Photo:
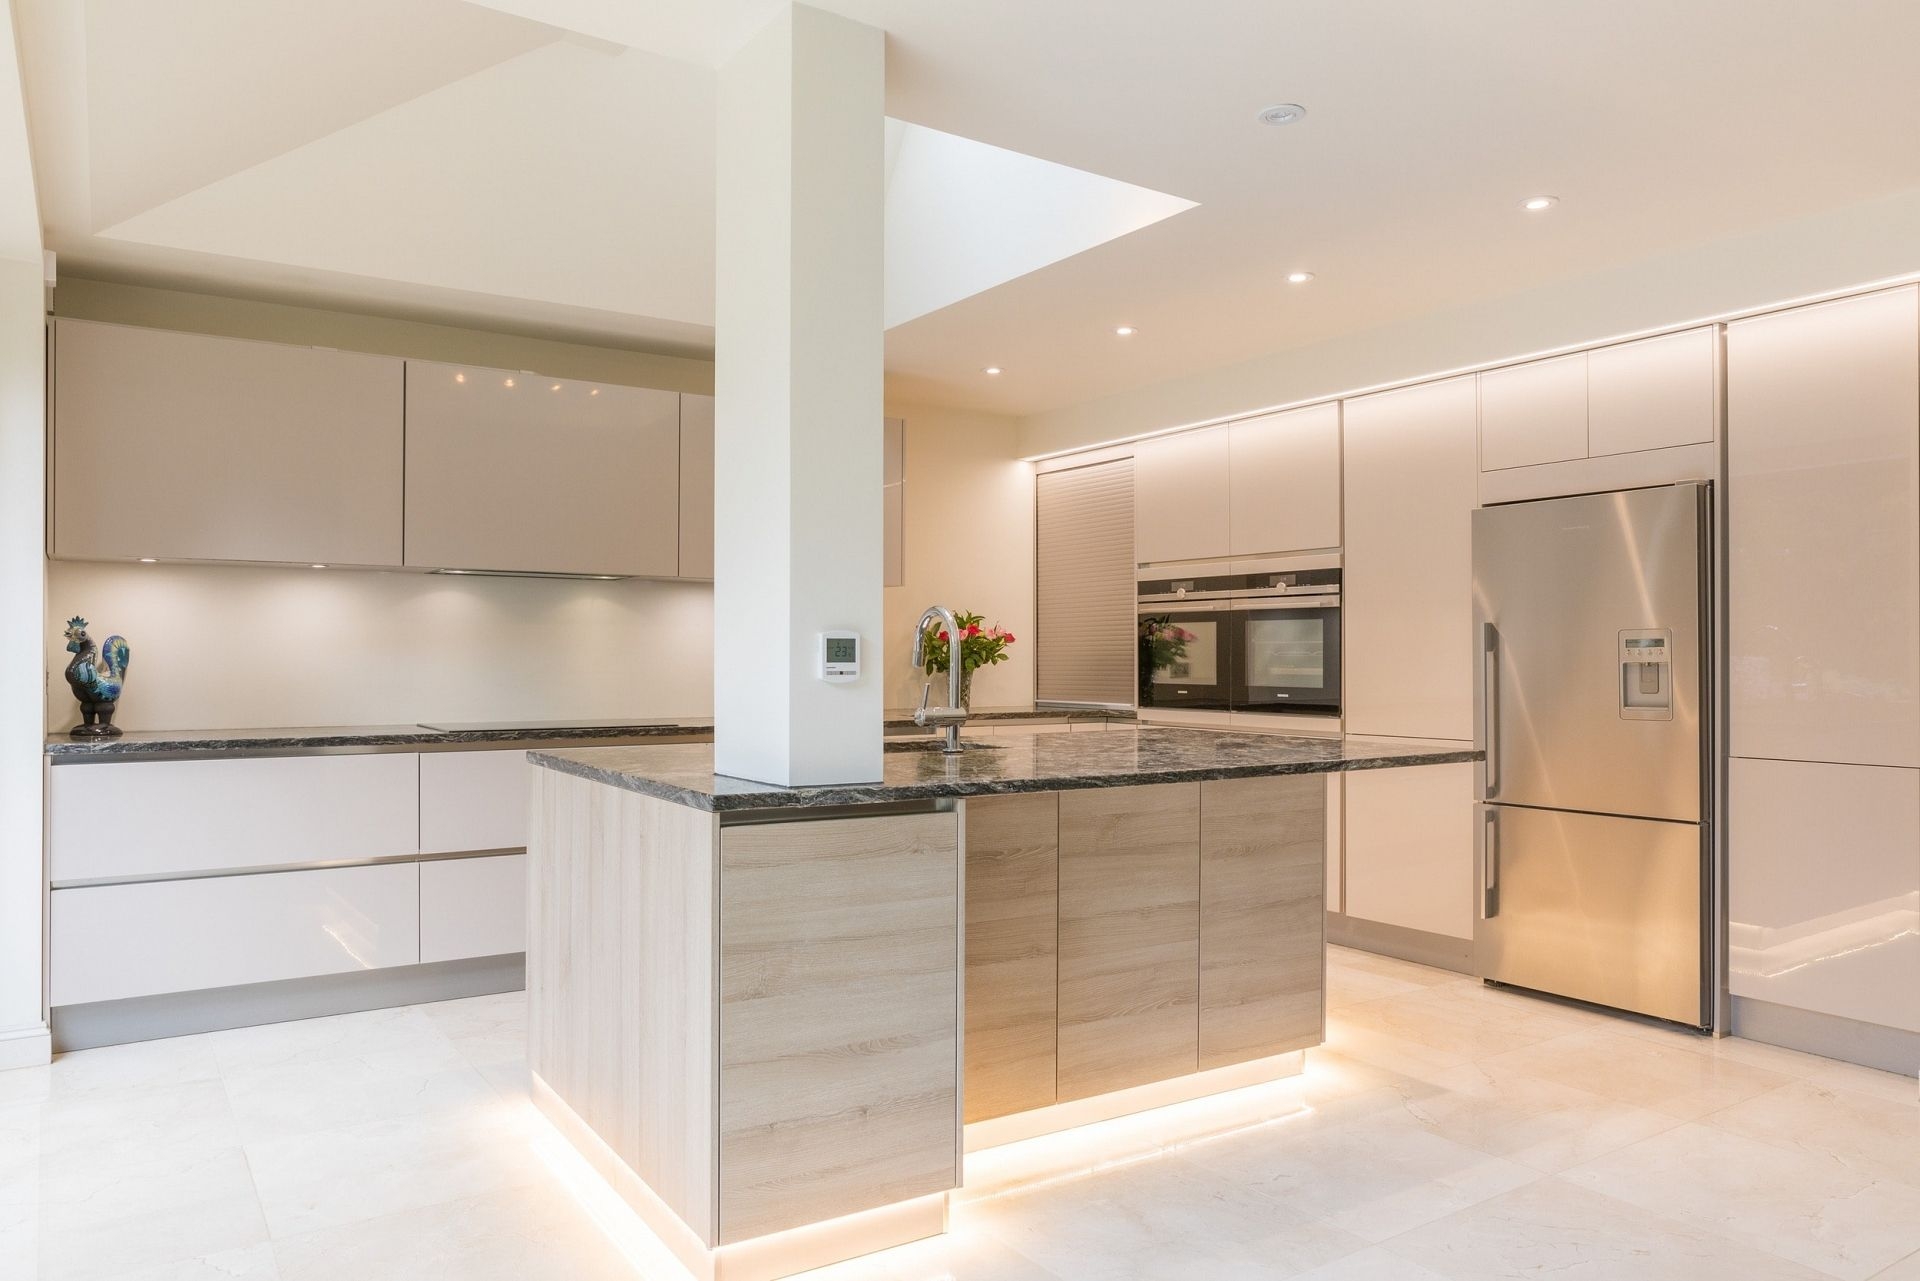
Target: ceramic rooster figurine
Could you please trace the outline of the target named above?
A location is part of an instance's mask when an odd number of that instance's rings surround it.
[[[87,631],[88,620],[77,616],[68,621],[66,650],[75,655],[65,670],[65,677],[81,706],[84,722],[70,731],[72,737],[117,736],[122,731],[111,723],[118,699],[122,691],[130,657],[129,645],[120,635],[109,636],[98,652]]]

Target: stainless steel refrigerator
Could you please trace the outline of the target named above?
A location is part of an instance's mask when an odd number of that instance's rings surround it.
[[[1476,860],[1481,894],[1474,949],[1479,975],[1498,982],[1700,1027],[1711,1025],[1711,724],[1710,486],[1702,482],[1493,506],[1473,516],[1476,741],[1487,757],[1477,768]]]

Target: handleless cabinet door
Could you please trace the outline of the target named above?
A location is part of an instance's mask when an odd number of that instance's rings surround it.
[[[522,748],[501,750],[422,753],[419,758],[420,815],[419,824],[421,853],[439,853],[523,849],[527,845],[530,807],[527,800],[531,767]]]
[[[1346,913],[1351,917],[1463,940],[1472,938],[1474,918],[1473,776],[1471,763],[1452,763],[1393,769],[1355,771],[1345,775],[1346,803],[1344,830]]]
[[[1920,770],[1735,758],[1730,762],[1728,827],[1729,981],[1733,995],[1920,1033]]]
[[[1205,781],[1201,785],[1198,1069],[1205,1070],[1317,1045],[1323,1038],[1324,878],[1327,786],[1322,777],[1307,775]]]
[[[484,857],[428,860],[419,864],[419,902],[420,962],[427,963],[525,952],[527,944],[527,859],[523,853]]]
[[[679,396],[670,392],[546,377],[532,373],[411,361],[407,363],[406,565],[425,568],[673,577],[679,572]]]
[[[1588,452],[1588,353],[1580,353],[1492,370],[1479,375],[1480,468],[1487,471],[1584,458]]]
[[[1055,1053],[1058,969],[1058,795],[1054,793],[972,797],[965,803],[966,911],[965,1120],[971,1122],[1050,1105],[1055,1101]]]
[[[221,560],[391,567],[401,564],[403,362],[397,358],[64,319],[55,322],[52,359],[51,552],[61,558]]]
[[[1912,286],[1738,321],[1727,330],[1730,748],[1735,756],[1920,767],[1920,512],[1920,290]]]
[[[1239,421],[1229,424],[1229,553],[1242,557],[1340,546],[1340,408],[1336,402]]]
[[[1715,439],[1719,400],[1717,384],[1718,337],[1712,326],[1600,348],[1588,353],[1587,407],[1588,452],[1596,457],[1709,442]]]
[[[1343,616],[1347,732],[1463,740],[1472,738],[1471,515],[1477,501],[1475,380],[1464,377],[1349,400],[1344,403],[1345,519]]]
[[[1226,557],[1229,547],[1229,429],[1223,426],[1141,442],[1135,453],[1133,476],[1135,515],[1135,559],[1139,563]]]
[[[1198,1060],[1200,784],[1186,783],[1065,792],[1060,794],[1058,1098],[1065,1102],[1194,1072]]]
[[[714,398],[688,394],[680,396],[679,465],[679,577],[711,580],[714,572]]]

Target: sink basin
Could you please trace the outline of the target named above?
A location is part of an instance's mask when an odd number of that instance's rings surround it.
[[[902,740],[892,739],[884,742],[884,750],[888,752],[944,752],[945,744],[943,736]],[[962,738],[961,744],[962,751],[967,752],[983,750],[1003,750],[1005,745]]]

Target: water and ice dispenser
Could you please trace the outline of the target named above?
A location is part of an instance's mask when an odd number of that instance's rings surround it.
[[[1623,630],[1619,634],[1620,697],[1619,712],[1621,719],[1640,720],[1671,720],[1673,716],[1672,687],[1672,633],[1670,629]]]

